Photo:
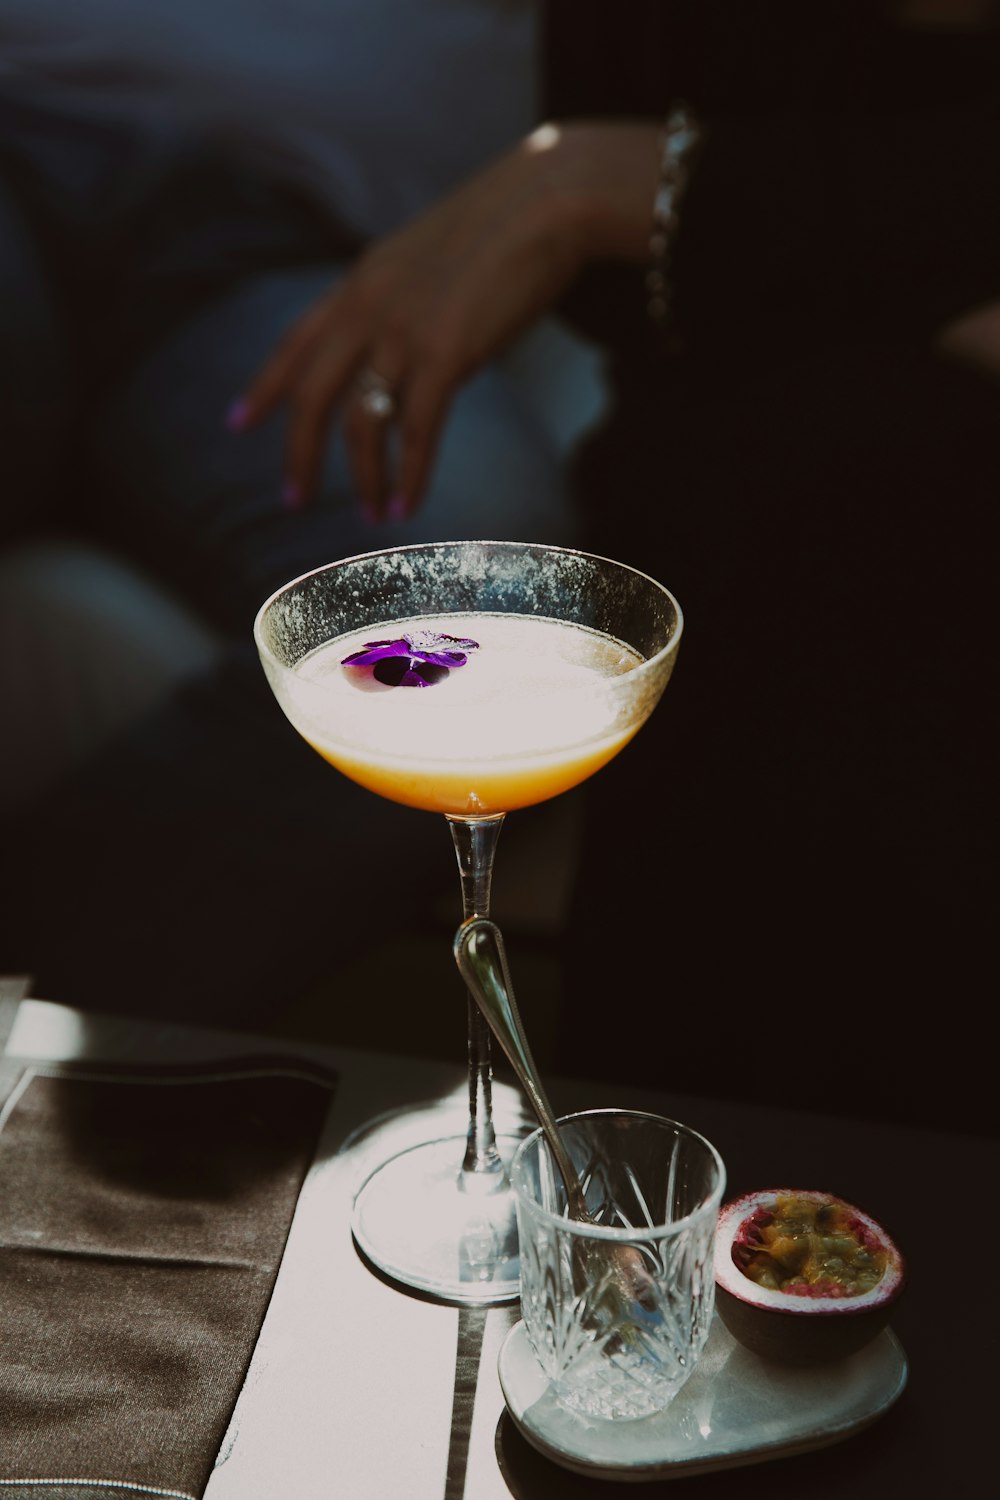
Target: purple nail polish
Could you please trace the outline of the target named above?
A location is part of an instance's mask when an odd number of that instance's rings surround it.
[[[249,410],[247,402],[241,398],[234,401],[227,410],[226,417],[226,426],[232,431],[241,431],[247,424]]]
[[[282,485],[282,503],[288,509],[295,510],[301,507],[302,499],[301,490],[296,482],[289,480]]]

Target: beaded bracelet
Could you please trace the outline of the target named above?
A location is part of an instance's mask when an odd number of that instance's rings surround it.
[[[665,121],[661,139],[660,174],[653,204],[652,227],[649,244],[650,266],[646,279],[648,313],[653,322],[663,328],[668,322],[671,302],[669,271],[670,254],[679,224],[678,208],[689,179],[694,155],[704,135],[697,119],[686,103],[677,102]]]

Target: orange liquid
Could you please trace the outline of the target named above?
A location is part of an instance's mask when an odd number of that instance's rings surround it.
[[[310,744],[343,774],[387,799],[426,810],[462,816],[490,815],[538,803],[576,786],[609,761],[636,733],[642,716],[628,712],[629,696],[622,680],[641,658],[609,636],[564,622],[526,616],[466,614],[371,626],[326,644],[301,664],[285,712]],[[431,629],[480,642],[464,666],[451,671],[446,680],[426,688],[387,687],[374,681],[369,673],[341,666],[342,658],[372,640],[397,638],[407,627]]]

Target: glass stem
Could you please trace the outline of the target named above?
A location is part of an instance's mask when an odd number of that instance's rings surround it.
[[[491,1032],[472,995],[467,994],[468,1018],[469,1127],[465,1155],[458,1182],[465,1191],[488,1195],[507,1186],[506,1172],[497,1147],[492,1112]],[[488,917],[495,852],[505,814],[493,816],[467,819],[446,815],[452,834],[461,880],[463,920],[476,916]]]

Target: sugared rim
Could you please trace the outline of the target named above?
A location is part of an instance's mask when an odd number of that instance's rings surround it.
[[[900,1292],[906,1273],[904,1258],[889,1234],[878,1221],[838,1194],[822,1190],[776,1187],[747,1193],[723,1205],[719,1213],[714,1254],[714,1273],[716,1282],[735,1297],[751,1305],[791,1314],[802,1313],[831,1316],[857,1312],[891,1301]],[[792,1197],[841,1205],[852,1214],[888,1254],[886,1266],[878,1283],[864,1293],[835,1298],[801,1297],[759,1285],[740,1270],[732,1256],[733,1242],[742,1224],[760,1207],[782,1197]]]
[[[336,569],[392,554],[406,554],[464,547],[497,548],[561,554],[608,565],[646,581],[669,600],[676,616],[676,624],[670,639],[658,652],[642,661],[633,669],[633,673],[645,673],[666,657],[677,652],[684,629],[684,617],[679,601],[667,587],[651,575],[633,566],[601,554],[567,546],[511,540],[471,539],[432,541],[376,549],[342,558],[307,571],[288,580],[276,589],[265,599],[256,612],[252,632],[258,651],[280,670],[285,670],[265,642],[261,625],[267,610],[280,596],[311,578]]]

